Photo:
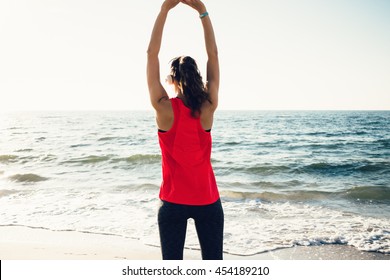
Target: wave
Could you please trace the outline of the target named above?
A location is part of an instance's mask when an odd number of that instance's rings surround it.
[[[259,173],[265,175],[269,175],[278,173],[282,173],[291,169],[291,167],[282,165],[264,165],[262,166],[255,166],[247,168],[247,171],[250,173]]]
[[[4,189],[2,190],[0,190],[0,198],[3,197],[11,195],[18,192],[19,191],[14,190],[10,190]]]
[[[330,144],[324,143],[302,144],[296,143],[288,145],[287,146],[286,148],[289,150],[301,150],[301,149],[313,151],[332,150],[332,151],[337,150],[343,149],[345,147],[346,143],[341,142],[339,143],[328,143]]]
[[[15,155],[0,155],[0,163],[10,163],[15,162],[17,161],[19,157]]]
[[[390,169],[390,162],[383,162],[381,163],[369,163],[362,166],[356,168],[356,170],[363,172],[372,172],[385,171],[389,171]]]
[[[124,162],[128,164],[138,164],[136,165],[148,164],[161,163],[161,155],[155,154],[136,154],[126,157],[115,157],[111,155],[107,155],[99,156],[93,155],[77,158],[75,158],[62,162],[62,164],[82,164],[80,165],[87,164],[93,164],[105,162],[111,163],[115,163]]]
[[[304,166],[295,170],[301,173],[318,173],[322,174],[335,175],[352,174],[356,172],[362,173],[375,172],[390,172],[390,163],[386,162],[380,162],[376,163],[370,162],[356,162],[335,164],[324,162],[315,163]]]
[[[34,150],[30,148],[25,148],[27,149],[21,149],[15,151],[17,152],[30,152]]]
[[[323,162],[313,163],[306,165],[299,166],[295,165],[272,165],[262,164],[250,166],[216,166],[216,171],[222,175],[227,174],[231,174],[232,172],[267,176],[281,174],[311,174],[328,176],[341,175],[349,175],[359,173],[367,173],[390,174],[390,163],[384,162],[374,163],[370,162],[364,163],[347,163],[335,164]]]
[[[157,192],[159,189],[160,185],[149,183],[146,183],[142,184],[133,184],[121,185],[116,187],[116,190],[120,192],[129,192],[134,193],[134,191],[138,191],[145,192],[152,191]]]
[[[109,141],[118,139],[118,137],[112,136],[110,137],[103,137],[98,139],[97,141]]]
[[[334,175],[338,174],[351,173],[356,166],[352,163],[334,164],[324,162],[320,162],[318,163],[314,163],[301,167],[300,167],[295,170],[299,173],[312,173],[319,174],[317,173],[324,174]]]
[[[75,148],[84,147],[91,146],[91,144],[75,144],[68,146],[71,148]]]
[[[224,142],[223,145],[226,146],[239,146],[239,145],[241,146],[243,144],[242,141],[227,141],[229,142]]]
[[[229,199],[247,200],[249,199],[269,201],[313,201],[318,200],[341,199],[367,201],[386,202],[390,202],[390,188],[385,186],[362,186],[360,187],[355,187],[345,190],[337,192],[318,191],[308,190],[287,191],[281,192],[274,192],[270,191],[260,192],[245,192],[225,190],[221,190],[221,195]]]
[[[45,155],[40,158],[42,160],[40,161],[47,162],[51,162],[57,159],[57,156],[56,156],[52,154],[47,154]]]
[[[43,177],[36,174],[30,173],[28,174],[16,174],[9,177],[10,180],[23,183],[34,183],[48,180],[50,178]]]
[[[227,174],[231,174],[232,172],[237,173],[242,173],[264,175],[273,175],[278,173],[282,173],[291,172],[292,168],[288,166],[282,165],[275,165],[259,164],[261,165],[247,166],[232,166],[234,167],[226,166],[216,167],[216,171],[219,173],[222,173],[222,175]]]
[[[390,148],[390,139],[379,139],[374,142],[374,143],[378,144],[383,148]]]
[[[136,154],[131,156],[122,158],[118,158],[111,160],[114,162],[124,162],[134,164],[149,164],[160,163],[161,161],[161,155],[155,154]]]
[[[326,199],[333,195],[333,194],[329,192],[319,191],[297,191],[283,192],[285,193],[279,192],[273,192],[269,191],[263,192],[245,192],[222,190],[221,195],[227,199],[240,200],[252,200],[275,201],[302,201],[317,200]]]
[[[35,161],[49,162],[54,160],[57,159],[57,156],[52,154],[42,154],[40,155],[37,154],[33,155],[24,156],[8,155],[0,155],[0,163],[6,164],[11,163],[18,163],[16,162],[23,164]],[[33,150],[31,149],[27,149],[23,150],[20,150],[26,152]]]
[[[348,190],[342,192],[341,195],[342,196],[348,199],[352,199],[357,200],[355,199],[364,200],[386,201],[390,201],[390,189],[389,187],[381,186],[361,186],[359,187],[354,187]]]
[[[63,162],[61,163],[66,164],[71,163],[78,164],[93,164],[102,162],[107,161],[111,159],[111,156],[99,156],[92,155],[84,157],[83,157],[71,159]]]

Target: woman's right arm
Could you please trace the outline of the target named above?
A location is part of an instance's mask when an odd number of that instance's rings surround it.
[[[162,5],[159,13],[156,19],[151,36],[147,52],[147,81],[150,95],[151,103],[158,113],[161,111],[161,100],[167,100],[168,96],[165,90],[161,84],[160,77],[159,53],[160,51],[164,27],[168,13],[171,9],[175,7],[181,0],[165,0]]]
[[[207,65],[207,88],[210,99],[212,103],[212,109],[215,110],[218,105],[218,96],[220,77],[219,67],[218,52],[215,36],[213,28],[210,17],[208,15],[201,18],[204,34],[206,49],[208,58]],[[203,2],[199,0],[182,0],[181,2],[188,5],[193,8],[201,15],[207,12],[206,8]]]

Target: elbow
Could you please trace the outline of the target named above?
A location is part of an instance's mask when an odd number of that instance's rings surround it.
[[[215,44],[210,44],[207,49],[208,56],[211,57],[218,57],[218,48],[216,44],[214,43]]]
[[[146,52],[148,57],[154,57],[158,56],[158,51],[154,49],[149,47]]]
[[[214,48],[208,51],[208,57],[218,58],[218,51],[217,47]]]
[[[213,53],[217,58],[218,56],[218,49],[216,46],[213,51]]]

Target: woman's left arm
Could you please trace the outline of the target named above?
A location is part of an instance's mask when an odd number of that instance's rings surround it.
[[[168,95],[162,85],[160,79],[160,71],[159,58],[158,56],[160,51],[163,32],[164,27],[168,13],[171,9],[175,7],[181,0],[165,0],[161,7],[160,11],[155,22],[147,52],[147,81],[150,95],[150,99],[153,106],[157,112],[161,109],[160,102],[164,100],[168,99]]]

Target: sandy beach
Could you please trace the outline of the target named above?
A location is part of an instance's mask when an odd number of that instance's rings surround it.
[[[161,260],[160,248],[141,244],[138,240],[126,238],[120,236],[88,233],[69,231],[54,231],[46,229],[34,228],[19,226],[2,226],[0,229],[0,259],[5,260],[127,260]],[[364,252],[358,250],[350,246],[338,245],[325,245],[321,246],[300,246],[247,256],[241,256],[224,253],[224,259],[229,260],[390,260],[390,255],[378,253]],[[199,250],[186,250],[184,258],[188,260],[197,260],[201,259]]]

